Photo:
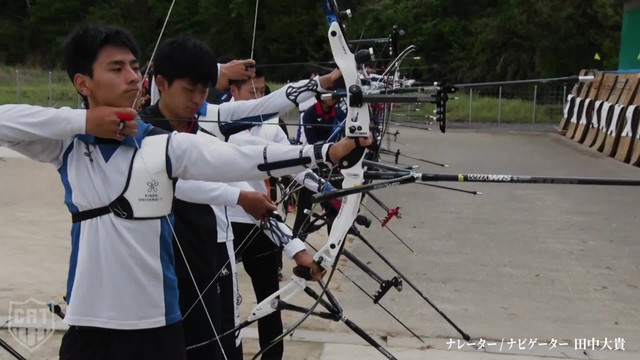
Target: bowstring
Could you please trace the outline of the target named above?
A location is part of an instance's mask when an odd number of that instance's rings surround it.
[[[222,353],[225,360],[229,360],[223,348],[212,319],[202,297],[203,293],[200,290],[179,239],[176,233],[169,213],[164,215],[164,216],[178,247],[188,272],[191,280],[198,295],[198,301],[201,302],[208,321],[214,334],[215,335]],[[141,80],[137,93],[132,106],[134,109],[142,90],[142,83],[148,74],[155,55],[163,36],[170,17],[176,0],[172,0],[159,35],[155,45],[146,70],[144,75]],[[150,175],[151,173],[142,153],[140,152],[140,157],[144,167],[148,174]],[[135,137],[133,137],[137,150],[141,150],[140,144]],[[184,315],[181,319],[184,320]]]
[[[337,267],[339,258],[342,250],[346,242],[346,233],[344,238],[341,241],[341,245],[337,252],[333,262],[331,270],[328,275],[326,282],[318,281],[322,290],[317,299],[305,314],[304,314],[297,320],[279,336],[271,341],[267,346],[256,353],[252,360],[256,359],[279,342],[283,341],[285,337],[294,332],[296,328],[300,326],[312,313],[320,303],[322,298],[328,290],[328,287]],[[336,14],[338,14],[336,1],[332,1],[333,9]],[[310,212],[306,220],[307,222],[311,217],[312,212]],[[330,174],[332,174],[335,167],[330,169]],[[343,30],[342,25],[338,22],[341,28],[341,32]],[[344,207],[343,203],[340,210]],[[334,226],[331,230],[335,230]],[[339,217],[341,210],[338,215]]]
[[[244,247],[246,242],[248,247],[250,245],[262,230],[260,223],[257,223],[239,244],[239,245],[233,252],[234,257],[237,255],[238,251]],[[259,0],[256,0],[252,38],[252,41],[250,53],[250,59],[253,59],[257,25],[257,20],[259,5]],[[205,288],[203,294],[207,291],[220,276],[222,272],[227,266],[231,262],[231,258],[229,258]],[[250,79],[255,98],[257,99],[256,87],[253,78]],[[190,307],[184,316],[185,318],[198,303],[197,299]],[[202,343],[193,346],[201,346],[209,343],[214,339],[210,339]],[[254,125],[259,125],[264,123],[263,115],[260,113],[260,123]],[[237,324],[234,328],[226,332],[227,333],[233,332],[237,326]],[[220,341],[216,332],[215,334],[216,340]],[[234,277],[236,274],[232,274]]]
[[[389,76],[388,73],[394,67],[394,76],[392,82],[391,88],[394,89],[395,87],[396,79],[399,73],[400,65],[404,59],[408,55],[415,50],[415,46],[410,46],[403,50],[396,58],[392,60],[390,64],[377,82],[384,81],[385,78]],[[378,161],[384,138],[387,134],[390,123],[393,110],[393,104],[385,104],[382,119],[382,131],[379,144],[374,156],[373,160]],[[385,92],[389,91],[388,90],[388,84],[385,80]]]
[[[245,242],[251,243],[259,233],[262,230],[258,224],[256,224],[234,252],[234,255],[241,249]],[[256,7],[254,17],[254,23],[252,37],[252,45],[250,54],[250,58],[253,59],[257,25],[257,20],[259,5],[259,0],[256,0]],[[219,276],[221,274],[222,270],[232,259],[229,259],[208,285],[202,293],[206,292],[213,283]],[[286,336],[287,333],[292,331],[304,321],[308,315],[301,317],[298,321],[299,323],[293,325],[289,330],[285,331],[282,335]],[[310,210],[309,214],[301,226],[302,228],[311,219],[313,211],[314,211],[318,204],[314,204]],[[259,355],[270,348],[284,337],[276,339],[269,345],[255,355]],[[326,283],[322,287],[326,289],[335,271],[336,260]],[[257,94],[254,80],[250,78],[253,89],[254,95],[257,99]],[[302,183],[298,188],[291,189],[287,195],[288,196],[293,192],[304,186]],[[209,343],[214,339],[211,339],[200,344],[197,344],[193,346],[201,346]],[[197,303],[196,301],[190,308],[184,316],[186,316],[194,307]],[[261,124],[264,123],[263,115],[260,113]],[[332,168],[329,173],[329,179],[333,173],[334,169]],[[218,334],[214,332],[217,341],[220,342]],[[225,333],[226,334],[233,332],[235,328]],[[199,300],[203,294],[199,293]],[[281,201],[286,198],[284,194]],[[293,183],[288,186],[292,187]],[[277,201],[276,205],[280,203]],[[258,230],[253,234],[256,229]]]

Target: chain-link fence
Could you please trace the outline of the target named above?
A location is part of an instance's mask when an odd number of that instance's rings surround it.
[[[562,116],[564,104],[567,94],[571,91],[573,84],[557,84],[519,85],[509,85],[485,87],[461,88],[459,92],[451,95],[447,105],[447,120],[454,122],[481,122],[504,123],[554,123],[559,121]],[[428,104],[409,104],[395,107],[393,119],[403,121],[429,121],[434,107]]]
[[[48,70],[25,69],[8,67],[3,67],[0,72],[0,104],[15,103],[21,103],[45,106],[53,106],[58,107],[63,106],[78,107],[80,103],[79,97],[67,76],[63,71],[57,70],[46,71]]]

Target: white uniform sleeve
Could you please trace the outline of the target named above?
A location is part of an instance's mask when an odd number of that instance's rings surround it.
[[[0,145],[8,147],[38,161],[49,162],[58,165],[64,150],[75,135],[85,134],[86,118],[86,110],[76,109],[65,107],[58,109],[27,105],[0,105]]]
[[[306,248],[304,243],[298,238],[293,238],[283,249],[286,255],[291,259],[299,252],[305,250]]]
[[[309,167],[317,167],[313,146],[270,145],[266,146],[245,146],[241,147],[224,142],[214,137],[207,137],[184,133],[173,132],[168,147],[168,156],[170,160],[172,176],[180,179],[227,182],[265,179],[265,174],[277,177],[302,171]],[[290,163],[285,167],[268,171],[262,166],[282,161]],[[328,149],[331,144],[323,144],[321,151],[322,162],[326,162]],[[307,164],[292,164],[299,159]]]
[[[291,145],[286,135],[279,125],[278,116],[269,120],[265,121],[263,125],[258,125],[247,131],[243,131],[235,134],[229,137],[228,142],[238,145],[265,145],[274,144]]]
[[[64,107],[59,109],[28,105],[0,105],[0,141],[8,142],[15,141],[25,141],[38,140],[44,138],[59,140],[63,140],[76,135],[85,133],[86,119],[86,110],[74,109]]]
[[[210,105],[208,107],[206,118],[215,122],[202,122],[199,126],[219,137],[228,137],[245,129],[251,127],[251,124],[260,123],[265,121],[277,115],[286,113],[299,103],[314,98],[316,93],[325,90],[320,87],[319,76],[311,80],[303,80],[293,83],[288,84],[281,88],[262,98],[244,101],[238,101],[226,102],[214,107]],[[217,114],[209,114],[212,110],[217,112]]]
[[[269,129],[273,136],[274,142],[269,141],[257,136],[254,136],[247,132],[242,132],[234,135],[229,138],[228,142],[241,146],[242,145],[268,145],[277,143],[290,146],[289,142],[281,128],[279,126],[271,125],[262,125],[265,126],[272,126],[278,129]],[[310,169],[307,169],[297,174],[293,175],[296,182],[315,193],[320,192],[327,182],[322,179]],[[278,134],[282,134],[283,139],[278,137]]]
[[[300,113],[302,113],[308,109],[310,107],[314,105],[317,101],[314,97],[302,102],[298,105],[298,109]]]
[[[254,136],[249,133],[245,131],[243,131],[229,137],[228,143],[234,144],[239,146],[250,145],[274,145],[275,143],[257,136]]]
[[[179,180],[176,185],[175,194],[177,198],[188,202],[222,206],[232,206],[237,205],[240,192],[240,189],[228,185],[228,184],[216,182],[209,182],[194,180]]]
[[[273,140],[276,144],[277,143],[285,145],[289,145],[291,144],[285,132],[281,129],[279,125],[270,125],[268,126],[273,126],[275,129],[275,135]]]
[[[301,80],[294,83],[290,83],[262,98],[243,101],[228,102],[219,105],[219,120],[224,123],[250,117],[263,116],[262,122],[271,118],[276,114],[284,114],[300,103],[315,97],[316,93],[320,91],[324,91],[319,84],[319,76],[311,80]]]

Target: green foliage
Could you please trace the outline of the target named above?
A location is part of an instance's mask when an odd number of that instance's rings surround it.
[[[456,0],[381,0],[375,1],[339,0],[339,7],[352,9],[354,16],[347,24],[348,36],[353,39],[387,37],[395,24],[407,32],[400,40],[401,49],[413,43],[421,46],[415,55],[422,57],[420,61],[407,61],[405,70],[410,76],[421,79],[447,79],[452,82],[467,82],[575,75],[582,68],[616,69],[622,14],[622,0]],[[331,57],[326,37],[327,27],[319,1],[297,0],[264,1],[259,3],[256,40],[252,55],[252,37],[256,0],[181,0],[176,2],[164,36],[193,35],[207,41],[217,55],[232,55],[238,58],[254,57],[260,64],[270,64],[331,61]],[[66,35],[75,25],[103,23],[119,25],[131,30],[140,43],[144,58],[150,57],[171,1],[166,0],[0,0],[0,63],[53,68],[60,63],[62,44]],[[305,67],[268,67],[271,79],[299,79]],[[388,49],[378,48],[378,58],[387,58]],[[603,61],[593,61],[596,51]],[[380,61],[375,67],[382,67],[384,62]]]

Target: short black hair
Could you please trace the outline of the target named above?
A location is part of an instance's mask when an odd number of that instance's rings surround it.
[[[69,78],[72,82],[76,74],[88,75],[91,79],[93,76],[93,66],[102,48],[106,46],[114,46],[128,48],[137,60],[139,56],[139,49],[137,43],[131,33],[124,29],[119,27],[102,25],[98,26],[80,26],[71,31],[65,40],[63,48],[63,67],[67,73]],[[89,108],[88,100],[85,96],[80,94],[85,107]]]
[[[176,37],[166,41],[158,48],[154,61],[154,76],[162,75],[167,81],[169,86],[176,80],[181,79],[185,79],[197,85],[202,85],[208,87],[217,82],[217,63],[212,51],[206,43],[192,37]]]
[[[229,80],[229,86],[235,85],[237,88],[241,88],[245,84],[251,80],[252,79],[242,79],[240,80]],[[265,73],[263,69],[261,68],[256,68],[255,70],[255,74],[254,79],[264,78],[265,77]]]
[[[234,54],[225,54],[227,55],[223,55],[218,58],[217,62],[221,64],[225,64],[234,60],[238,58],[233,55]]]
[[[131,33],[122,28],[113,26],[81,26],[74,29],[67,37],[64,44],[63,56],[63,66],[72,82],[75,74],[81,74],[93,77],[93,66],[101,49],[106,46],[111,46],[124,47],[130,50],[133,55],[137,58],[139,57],[139,49],[137,43]]]

